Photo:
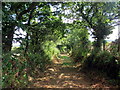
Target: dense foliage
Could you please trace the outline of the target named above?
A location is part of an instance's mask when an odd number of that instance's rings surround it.
[[[99,70],[106,72],[108,76],[110,76],[112,78],[119,78],[120,70],[120,61],[118,60],[116,60],[116,58],[108,52],[106,51],[102,51],[96,54],[93,54],[93,53],[89,56],[87,58],[84,62],[84,69],[86,67],[93,68],[97,68]]]
[[[54,2],[3,2],[2,5],[2,38],[3,44],[2,42],[3,50],[3,73],[2,77],[3,81],[3,87],[25,87],[29,84],[28,77],[32,75],[33,76],[39,72],[45,72],[47,65],[51,64],[54,56],[58,56],[61,53],[68,53],[73,58],[75,63],[82,62],[83,67],[96,68],[99,70],[106,71],[109,77],[116,79],[120,78],[120,54],[118,44],[120,43],[106,43],[105,40],[107,36],[111,33],[114,26],[118,18],[117,5],[120,3],[110,2],[65,2],[56,3]],[[15,42],[20,42],[20,47],[14,47],[11,45]],[[23,38],[22,33],[15,33],[16,31],[19,32],[20,29],[26,33]],[[94,40],[92,43],[89,39],[91,33],[92,37],[93,35]],[[68,22],[69,19],[72,22]],[[15,34],[18,37],[14,37]]]

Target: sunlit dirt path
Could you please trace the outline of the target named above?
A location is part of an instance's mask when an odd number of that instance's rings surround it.
[[[50,67],[49,65],[47,72],[46,70],[45,73],[41,73],[41,75],[37,75],[39,76],[33,79],[31,77],[30,79],[32,83],[29,86],[29,87],[34,88],[89,88],[94,87],[92,88],[99,87],[108,87],[106,86],[105,85],[100,83],[100,82],[97,83],[95,82],[89,77],[84,73],[81,70],[80,72],[73,63],[71,58],[66,55],[62,54],[64,55],[61,55],[62,59],[58,59],[54,58],[53,63]]]

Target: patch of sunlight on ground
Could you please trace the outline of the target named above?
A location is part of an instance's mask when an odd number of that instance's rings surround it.
[[[35,80],[42,81],[49,81],[50,78],[48,77],[42,77],[44,78],[39,78]]]
[[[56,71],[54,68],[49,68],[48,70],[53,72]]]
[[[61,79],[64,74],[65,73],[61,73],[58,78]]]

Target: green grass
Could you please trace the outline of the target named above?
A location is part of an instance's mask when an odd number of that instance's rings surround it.
[[[64,61],[63,66],[72,66],[74,64],[72,63],[65,63]]]
[[[69,59],[69,57],[67,56],[58,56],[59,58],[64,59]]]
[[[72,59],[68,56],[58,56],[59,58],[63,60],[63,66],[72,66],[73,64],[73,63]]]

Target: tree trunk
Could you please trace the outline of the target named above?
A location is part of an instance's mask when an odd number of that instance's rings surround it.
[[[105,43],[103,43],[103,51],[105,51]]]
[[[28,36],[29,37],[28,31],[29,33],[29,27],[28,29],[28,30],[26,38],[26,44],[24,56],[26,54],[28,50],[29,43],[28,39],[29,40]],[[27,25],[28,27],[30,26],[30,22],[32,18],[32,14],[35,8],[33,8],[30,13]],[[21,16],[22,16],[22,15],[21,14]]]
[[[102,43],[101,44],[101,39],[96,39],[98,40],[94,41],[94,45],[93,43],[94,49],[93,50],[94,54],[99,53],[97,52],[101,51],[101,47]]]
[[[28,34],[27,32],[26,41],[25,53],[26,54],[28,50]]]
[[[107,41],[103,40],[103,51],[105,51],[105,46],[106,42]]]
[[[3,46],[3,52],[6,52],[4,53],[11,51],[13,38],[14,30],[15,26],[10,26],[10,27],[3,28],[3,38],[2,36],[3,40],[2,38]],[[8,30],[5,30],[5,33],[4,30],[5,29],[6,29]],[[8,29],[9,28],[9,31]]]
[[[94,48],[101,49],[101,39],[97,38],[97,39],[94,46],[96,47]]]
[[[119,36],[118,43],[118,51],[120,54],[120,38]]]

